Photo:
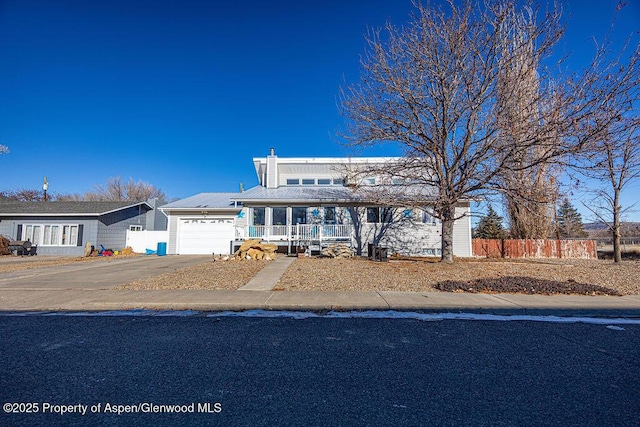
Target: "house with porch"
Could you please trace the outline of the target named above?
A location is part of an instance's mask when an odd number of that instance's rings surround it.
[[[429,201],[436,200],[432,188],[418,187],[410,190],[405,186],[395,186],[378,176],[349,175],[348,170],[367,171],[374,165],[380,166],[395,159],[377,157],[345,158],[279,158],[272,149],[268,156],[252,159],[258,179],[258,186],[236,193],[201,193],[166,205],[160,208],[168,217],[168,254],[230,254],[247,239],[257,239],[278,245],[281,252],[294,253],[301,249],[314,252],[334,243],[342,243],[352,246],[358,254],[366,254],[370,244],[388,247],[389,253],[419,256],[439,256],[441,252],[441,223],[430,214]],[[463,202],[456,209],[457,219],[454,226],[454,256],[471,257],[471,227],[469,202]],[[375,192],[383,187],[397,192],[397,202],[382,202]],[[407,205],[406,200],[424,200],[423,206]],[[361,176],[358,182],[351,182],[349,176]],[[411,195],[407,191],[418,192]]]

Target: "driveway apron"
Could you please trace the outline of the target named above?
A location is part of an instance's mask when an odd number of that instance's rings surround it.
[[[146,256],[85,262],[49,267],[38,268],[8,273],[0,273],[0,289],[41,290],[85,289],[90,290],[100,290],[111,289],[118,285],[152,276],[170,272],[187,267],[207,262],[211,256]]]

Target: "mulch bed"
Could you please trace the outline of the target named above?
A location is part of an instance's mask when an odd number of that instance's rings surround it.
[[[543,294],[547,295],[560,294],[597,295],[619,296],[621,295],[618,291],[601,286],[581,283],[571,280],[563,282],[526,277],[510,276],[512,277],[484,278],[467,281],[456,281],[450,280],[438,282],[434,287],[439,290],[450,292],[489,293]]]

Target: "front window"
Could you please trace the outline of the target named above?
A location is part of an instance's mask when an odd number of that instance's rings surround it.
[[[315,184],[315,180],[313,179],[302,179],[302,185],[313,185]]]
[[[131,230],[129,231],[143,231],[143,230],[141,225],[130,225],[129,229]]]
[[[429,225],[436,225],[436,218],[431,215],[429,210],[425,208],[422,211],[422,223]]]
[[[298,179],[287,179],[286,181],[286,185],[290,186],[291,185],[298,185],[300,184],[300,180]]]
[[[331,183],[331,179],[318,179],[317,181],[318,185],[330,185]]]
[[[366,208],[367,212],[367,223],[379,223],[380,216],[379,215],[379,208],[377,207],[368,207]]]
[[[22,226],[22,240],[29,240],[33,245],[52,246],[75,246],[78,244],[79,232],[79,225],[75,224],[26,224]]]
[[[287,208],[285,207],[275,207],[277,208],[272,208],[272,225],[286,225],[287,221]]]
[[[325,207],[324,210],[324,223],[327,224],[336,224],[336,207]]]
[[[380,208],[381,212],[381,222],[387,223],[391,223],[393,220],[394,209],[390,207],[386,207],[384,208]]]
[[[62,233],[62,246],[74,246],[77,244],[78,226],[76,225],[64,225],[62,228],[63,232]]]
[[[265,208],[263,207],[256,207],[252,209],[253,225],[265,225]]]
[[[363,183],[365,185],[375,185],[376,183],[376,179],[372,177],[366,177],[368,178],[364,178]]]
[[[306,224],[307,222],[307,212],[308,208],[306,207],[295,207],[293,208],[292,209],[292,220],[293,224]]]
[[[41,235],[42,225],[26,225],[22,240],[28,240],[34,245],[41,244]]]
[[[367,207],[367,223],[391,223],[393,219],[393,208],[387,207]]]

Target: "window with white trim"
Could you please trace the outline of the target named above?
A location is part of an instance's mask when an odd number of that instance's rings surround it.
[[[266,218],[266,208],[264,207],[252,207],[251,210],[252,225],[257,225],[262,226],[266,224],[265,220]]]
[[[393,208],[389,207],[366,207],[366,223],[391,223],[393,220]]]
[[[132,231],[143,231],[143,229],[141,225],[130,225],[129,230]]]
[[[80,232],[80,225],[76,224],[21,224],[22,230],[21,240],[29,240],[33,245],[50,246],[77,246],[79,242],[78,240]]]
[[[431,211],[426,208],[422,208],[422,222],[423,224],[432,225],[437,225],[437,219],[433,216],[431,215]]]

